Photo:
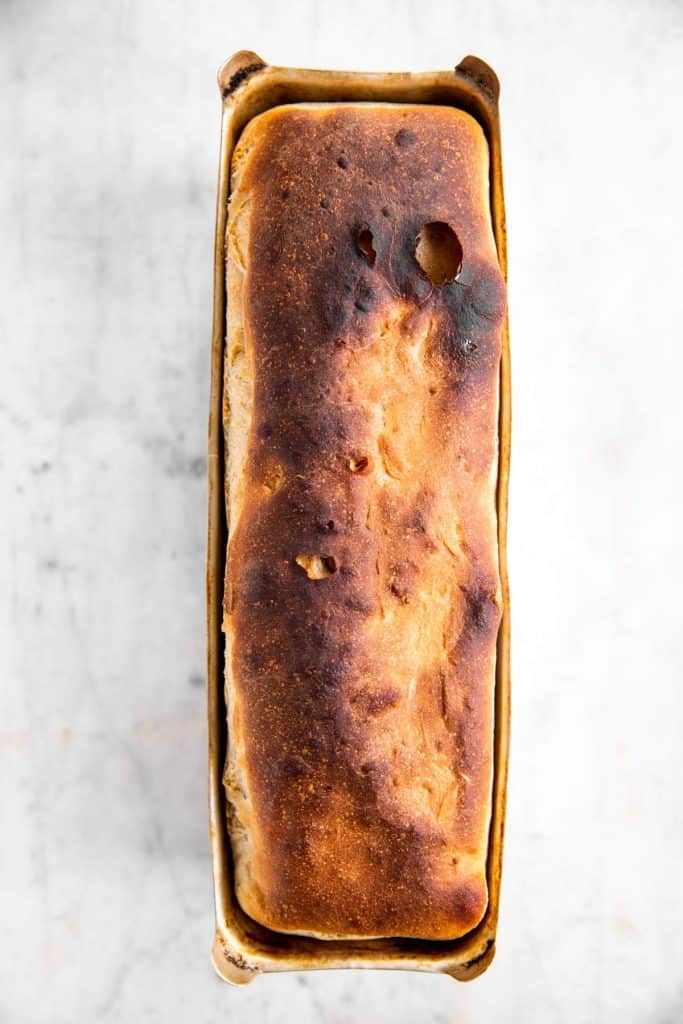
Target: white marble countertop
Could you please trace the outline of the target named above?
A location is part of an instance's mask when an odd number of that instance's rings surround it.
[[[676,111],[683,88],[683,7],[676,0],[443,3],[434,0],[340,4],[133,0],[103,5],[5,0],[0,11],[0,228],[1,470],[0,719],[0,1021],[7,1024],[242,1022],[325,1024],[679,1024],[683,1019],[683,805],[683,658],[681,649],[683,345],[681,137]],[[487,58],[500,73],[511,264],[510,289],[514,391],[514,441],[511,513],[514,714],[506,861],[497,958],[487,975],[467,987],[440,976],[347,972],[267,977],[240,991],[220,983],[209,963],[213,912],[207,837],[204,630],[205,459],[213,220],[219,120],[215,68],[240,47],[289,65],[390,69],[450,67],[469,51]]]

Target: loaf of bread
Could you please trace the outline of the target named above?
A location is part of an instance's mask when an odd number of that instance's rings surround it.
[[[226,493],[229,527],[224,612],[228,746],[225,783],[237,898],[245,913],[271,929],[329,939],[398,936],[453,940],[477,926],[487,907],[486,867],[491,806],[496,645],[501,612],[496,509],[499,361],[506,296],[490,221],[487,141],[475,119],[450,107],[371,103],[282,105],[254,118],[245,129],[233,156],[227,240],[228,311],[225,383]]]

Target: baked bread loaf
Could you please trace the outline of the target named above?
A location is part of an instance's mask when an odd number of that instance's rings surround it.
[[[233,155],[227,243],[228,307],[225,390],[226,478],[229,529],[224,610],[228,747],[225,782],[237,897],[246,914],[271,929],[329,938],[408,936],[452,940],[477,926],[487,906],[486,866],[492,787],[494,686],[500,613],[496,505],[499,358],[506,297],[490,222],[487,142],[476,120],[452,107],[361,103],[290,105],[272,109],[248,123]]]

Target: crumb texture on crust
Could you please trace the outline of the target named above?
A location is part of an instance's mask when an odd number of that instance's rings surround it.
[[[451,940],[480,922],[487,905],[486,864],[491,802],[496,641],[501,616],[495,502],[497,463],[498,377],[505,294],[490,222],[487,144],[480,127],[468,114],[451,108],[381,104],[301,104],[272,109],[249,123],[234,154],[228,228],[228,326],[225,400],[229,537],[225,592],[226,682],[230,740],[225,778],[237,897],[247,914],[274,930],[330,937],[398,936]]]

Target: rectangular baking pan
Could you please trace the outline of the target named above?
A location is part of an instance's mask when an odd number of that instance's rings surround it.
[[[468,980],[482,973],[494,957],[501,875],[509,734],[509,597],[506,558],[507,503],[510,442],[510,391],[508,324],[504,324],[500,373],[499,456],[497,498],[499,556],[504,603],[497,650],[493,797],[487,866],[489,901],[485,917],[472,932],[454,941],[422,941],[413,939],[323,940],[271,932],[244,915],[235,897],[222,779],[226,748],[226,711],[224,697],[224,642],[221,626],[227,532],[225,514],[223,427],[223,360],[226,329],[225,238],[231,155],[242,130],[250,119],[271,107],[293,102],[379,101],[450,105],[466,110],[480,122],[488,141],[490,154],[490,196],[493,227],[501,270],[508,277],[498,101],[499,86],[494,72],[482,60],[468,55],[453,71],[418,73],[350,73],[270,67],[253,52],[239,51],[221,67],[218,76],[223,105],[216,222],[208,468],[209,496],[207,575],[208,703],[210,831],[216,915],[216,930],[212,956],[218,975],[235,984],[248,983],[260,972],[340,968],[392,968],[446,973],[459,980]]]

